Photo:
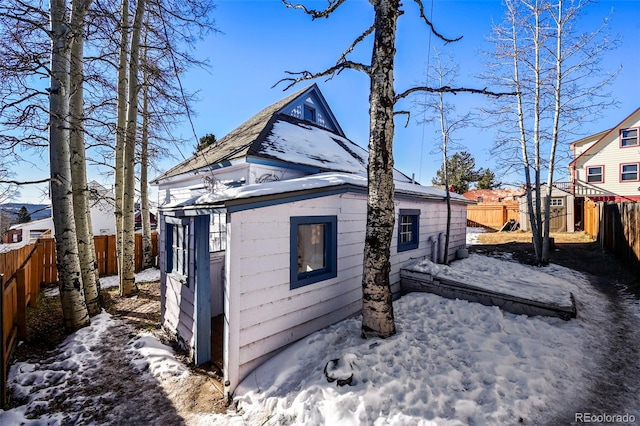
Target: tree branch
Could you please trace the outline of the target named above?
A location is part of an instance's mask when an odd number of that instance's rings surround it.
[[[463,36],[453,39],[449,39],[445,37],[441,34],[435,30],[434,26],[424,13],[424,6],[421,0],[414,0],[419,7],[420,11],[420,15],[423,20],[430,28],[433,34],[435,35],[446,43],[455,42],[461,40]]]
[[[410,118],[411,114],[410,111],[402,110],[400,111],[394,111],[394,115],[406,115],[406,122],[404,126],[406,128],[407,128],[410,122]]]
[[[370,66],[350,61],[344,61],[332,67],[320,72],[314,73],[307,71],[295,72],[285,71],[286,74],[293,75],[299,75],[299,77],[292,77],[284,78],[275,83],[272,88],[283,82],[289,82],[289,84],[282,90],[285,91],[302,81],[310,80],[325,76],[329,76],[325,81],[331,80],[336,75],[341,73],[345,68],[354,69],[369,74]]]
[[[311,15],[313,21],[318,18],[327,18],[346,0],[328,0],[328,4],[326,9],[322,11],[311,9],[307,9],[305,5],[299,4],[293,4],[286,0],[282,0],[284,5],[288,8],[299,9],[303,10],[305,14]]]
[[[495,92],[489,91],[485,88],[483,89],[463,88],[465,87],[457,88],[453,88],[449,86],[443,86],[439,88],[435,88],[423,86],[417,86],[409,89],[399,94],[394,97],[394,103],[404,98],[413,93],[417,92],[440,93],[453,93],[454,95],[460,93],[465,93],[482,94],[495,97],[510,96],[515,96],[518,92]]]
[[[12,184],[21,186],[24,185],[28,185],[45,183],[51,181],[50,177],[45,179],[34,181],[25,181],[5,180],[0,180],[0,184]]]
[[[349,47],[349,48],[345,50],[336,63],[338,64],[344,61],[346,61],[346,56],[353,51],[353,49],[369,35],[374,31],[375,27],[375,23],[374,23],[357,38],[354,41]]]

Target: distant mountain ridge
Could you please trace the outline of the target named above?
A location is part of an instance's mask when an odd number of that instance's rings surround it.
[[[20,209],[24,206],[27,210],[31,217],[32,221],[46,218],[51,217],[52,213],[51,206],[47,204],[39,204],[21,203],[18,202],[14,203],[8,203],[0,204],[0,212],[2,212],[11,215],[12,219],[16,218]]]

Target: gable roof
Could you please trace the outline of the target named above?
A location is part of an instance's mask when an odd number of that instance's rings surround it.
[[[584,159],[582,158],[587,158],[588,155],[592,155],[595,150],[602,146],[605,140],[610,136],[621,129],[624,123],[631,119],[635,115],[640,113],[640,108],[638,108],[619,123],[614,127],[607,131],[604,131],[586,138],[580,140],[575,142],[572,146],[576,143],[582,142],[593,137],[599,137],[597,141],[572,161],[569,164],[570,167],[575,166],[578,161]]]
[[[267,107],[255,115],[212,145],[195,154],[183,162],[170,169],[163,174],[155,178],[153,182],[157,182],[175,176],[204,169],[212,165],[252,155],[260,156],[263,152],[262,144],[271,133],[274,123],[279,120],[284,121],[296,121],[309,127],[313,127],[311,123],[285,114],[284,109],[295,101],[301,99],[305,99],[313,93],[314,97],[319,101],[326,115],[326,119],[337,129],[335,133],[325,130],[338,137],[344,138],[343,132],[316,84],[312,84]],[[272,153],[269,157],[276,158],[279,157]]]

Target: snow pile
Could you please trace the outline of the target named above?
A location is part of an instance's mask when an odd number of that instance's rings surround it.
[[[558,306],[572,306],[571,293],[579,290],[577,286],[561,278],[557,278],[545,272],[545,268],[521,268],[519,264],[476,254],[471,254],[469,258],[456,261],[450,266],[434,263],[428,260],[421,260],[405,268],[410,270],[429,274],[433,276],[448,279],[477,288],[553,305]]]
[[[172,348],[160,342],[155,336],[150,333],[145,333],[130,342],[127,348],[127,353],[131,358],[131,362],[138,371],[143,371],[148,370],[156,377],[180,377],[188,374],[187,368],[175,358]]]
[[[40,363],[18,363],[12,366],[9,373],[8,381],[12,389],[14,398],[27,400],[28,404],[9,411],[0,412],[0,424],[21,424],[29,418],[45,418],[49,420],[48,424],[61,424],[68,422],[70,418],[79,419],[81,415],[82,407],[101,404],[100,395],[96,395],[94,399],[89,399],[85,396],[69,391],[74,385],[81,384],[88,379],[86,375],[101,368],[101,361],[92,348],[104,344],[106,332],[113,324],[113,319],[108,313],[104,312],[92,318],[91,325],[77,331],[66,339],[51,358],[44,360]],[[78,409],[75,414],[68,415],[64,412],[58,412],[54,407],[50,407],[51,402],[65,399],[65,405]]]

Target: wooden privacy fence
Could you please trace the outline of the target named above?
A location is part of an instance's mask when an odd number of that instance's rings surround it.
[[[508,221],[512,219],[519,222],[519,202],[514,201],[509,202],[495,203],[482,203],[467,206],[467,226],[480,226],[495,229],[500,229]]]
[[[594,202],[586,199],[584,206],[585,232],[592,237],[597,239],[601,247],[606,248],[625,264],[632,272],[640,273],[640,203],[614,203]]]
[[[0,362],[0,403],[3,408],[6,404],[6,382],[10,355],[18,340],[25,340],[27,331],[26,322],[26,306],[32,303],[36,303],[39,293],[42,274],[42,263],[39,259],[42,253],[42,244],[33,243],[12,251],[0,254],[0,319],[1,323]]]
[[[98,268],[100,276],[105,276],[117,274],[117,261],[115,235],[107,235],[105,236],[95,236],[94,241]],[[42,283],[47,284],[57,282],[57,270],[56,263],[55,242],[54,238],[40,239],[44,247],[44,274]],[[135,268],[136,272],[142,269],[143,256],[142,249],[142,234],[135,234]],[[152,252],[155,260],[158,252],[158,233],[152,233]]]
[[[41,238],[36,242],[8,252],[0,253],[0,384],[0,409],[6,405],[6,382],[10,355],[18,340],[26,340],[26,306],[37,303],[41,284],[57,283],[57,276],[55,242],[54,238]],[[115,236],[95,236],[96,253],[100,275],[111,275],[117,273],[117,264],[115,244]],[[141,270],[143,258],[142,249],[142,234],[136,234],[135,245],[135,265],[136,271]],[[158,252],[158,233],[152,233],[152,247],[154,260]]]

